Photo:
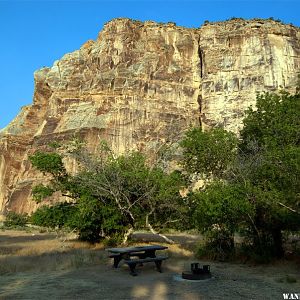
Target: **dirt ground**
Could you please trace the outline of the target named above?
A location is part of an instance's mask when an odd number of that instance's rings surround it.
[[[122,299],[186,299],[190,300],[197,299],[283,299],[283,293],[300,293],[300,265],[294,262],[284,261],[272,265],[256,266],[244,264],[198,261],[202,264],[210,264],[213,278],[209,280],[199,281],[183,281],[180,276],[181,272],[189,267],[190,263],[196,261],[191,252],[178,245],[171,245],[168,250],[169,259],[163,263],[163,273],[158,273],[153,263],[148,263],[138,269],[138,276],[134,277],[129,275],[128,267],[124,265],[117,269],[112,269],[112,263],[102,245],[91,246],[53,233],[45,233],[18,231],[0,231],[0,299]],[[173,235],[173,239],[186,245],[195,243],[197,236],[179,235]],[[141,244],[145,239],[155,241],[153,236],[145,234],[135,235]]]

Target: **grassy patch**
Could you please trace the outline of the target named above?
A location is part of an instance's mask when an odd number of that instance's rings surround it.
[[[17,273],[20,272],[42,272],[75,269],[82,267],[100,264],[104,262],[106,258],[106,254],[103,250],[102,245],[92,245],[85,242],[70,240],[69,241],[67,236],[59,236],[52,233],[50,234],[29,233],[22,231],[10,231],[1,232],[0,259],[0,275]]]

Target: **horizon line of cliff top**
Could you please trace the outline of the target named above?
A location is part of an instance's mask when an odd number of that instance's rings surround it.
[[[248,19],[240,17],[232,17],[228,19],[217,21],[211,21],[207,20],[203,21],[204,22],[198,26],[200,27],[189,27],[175,24],[177,23],[172,21],[164,22],[157,22],[152,20],[148,20],[144,21],[139,20],[126,17],[117,17],[119,18],[114,18],[105,23],[104,22],[104,27],[109,24],[116,21],[128,21],[142,25],[160,25],[173,27],[175,26],[181,28],[194,29],[198,29],[204,26],[211,25],[216,25],[231,22],[242,22],[246,25],[247,23],[260,22],[261,24],[266,23],[274,23],[286,26],[291,26],[296,28],[300,28],[299,26],[295,25],[292,23],[286,23],[280,19],[276,19],[272,17],[266,18],[254,18]]]

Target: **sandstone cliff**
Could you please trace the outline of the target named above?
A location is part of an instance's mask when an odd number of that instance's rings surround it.
[[[246,21],[241,19],[207,24],[197,29],[178,27],[173,23],[163,24],[134,21],[127,19],[115,19],[105,25],[96,41],[88,41],[79,50],[65,55],[50,68],[44,68],[35,72],[35,88],[33,104],[24,108],[12,123],[0,132],[0,211],[13,210],[20,212],[29,212],[37,208],[30,196],[32,185],[43,181],[43,176],[31,168],[28,156],[40,147],[54,140],[66,140],[76,132],[86,139],[90,148],[95,148],[101,138],[106,139],[117,154],[129,149],[155,148],[156,143],[167,141],[172,135],[182,131],[191,125],[199,124],[205,128],[220,125],[235,132],[240,129],[244,110],[251,104],[255,103],[256,92],[283,88],[292,89],[295,85],[297,74],[300,70],[300,29],[291,25],[284,25],[271,20],[256,20]]]

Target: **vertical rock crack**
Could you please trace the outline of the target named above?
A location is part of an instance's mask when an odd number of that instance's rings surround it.
[[[199,86],[199,91],[197,100],[198,104],[199,116],[199,125],[202,129],[202,118],[201,120],[202,112],[202,87],[203,69],[203,62],[204,54],[202,49],[201,48],[200,41],[200,37],[199,35],[198,42],[198,52],[199,62],[200,78],[201,78]]]

